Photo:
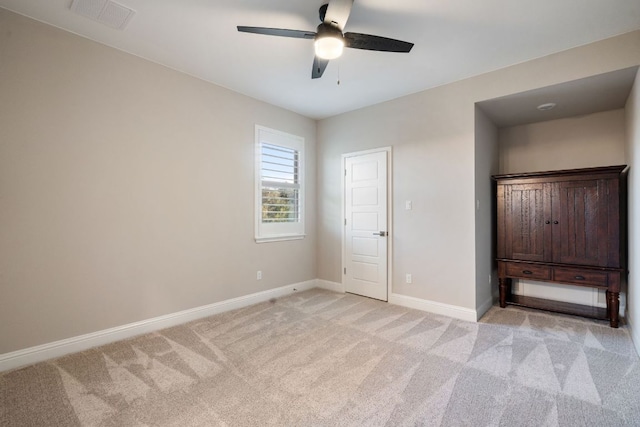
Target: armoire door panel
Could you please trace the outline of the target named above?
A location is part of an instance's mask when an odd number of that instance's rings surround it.
[[[549,202],[548,191],[546,184],[529,184],[527,185],[509,185],[504,188],[505,212],[508,220],[505,224],[505,252],[506,258],[519,259],[533,261],[545,261],[548,257],[546,240],[549,238],[545,221],[545,211]]]
[[[552,230],[553,246],[553,261],[558,263],[600,266],[604,267],[608,266],[608,245],[610,238],[608,234],[608,212],[607,205],[608,193],[607,182],[603,180],[562,181],[553,184]]]

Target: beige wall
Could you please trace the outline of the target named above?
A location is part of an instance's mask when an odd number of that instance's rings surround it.
[[[491,248],[491,234],[477,229],[486,223],[486,215],[476,213],[476,200],[489,207],[493,200],[478,182],[487,180],[496,157],[478,155],[483,146],[476,138],[476,102],[640,64],[640,32],[635,32],[342,115],[318,122],[314,121],[10,13],[0,9],[0,313],[0,354],[317,277],[341,283],[341,154],[393,145],[394,236],[393,292],[475,310],[487,293],[483,278],[491,268],[490,258],[479,253]],[[253,140],[255,123],[303,136],[307,142],[307,236],[306,240],[258,245],[253,242]],[[633,107],[633,121],[630,130],[637,130],[637,107]],[[402,281],[406,272],[413,273],[413,285]],[[413,211],[404,211],[404,200],[413,200]],[[265,274],[261,282],[254,279],[258,268]],[[629,151],[638,144],[635,137],[628,141]]]
[[[500,173],[512,173],[580,168],[626,164],[625,153],[625,109],[616,109],[582,116],[499,129],[499,143]],[[524,295],[590,305],[606,306],[605,292],[592,288],[584,288],[522,280],[514,280],[513,293]]]
[[[476,264],[476,308],[479,316],[491,307],[494,294],[497,289],[497,277],[494,267],[495,243],[493,224],[495,215],[495,204],[485,202],[494,198],[494,186],[491,176],[498,173],[499,164],[498,149],[498,128],[477,105],[475,111],[475,179],[476,205],[475,226],[476,244],[475,248]],[[487,248],[487,242],[492,242]]]
[[[627,301],[628,305],[627,320],[632,329],[633,339],[638,353],[640,353],[640,288],[640,238],[640,174],[638,170],[640,166],[640,70],[636,77],[635,83],[626,105],[626,156],[630,167],[628,179],[628,190],[629,194],[628,207],[628,219],[629,223],[628,240],[628,265],[629,271]]]
[[[625,164],[625,109],[619,109],[582,116],[499,129],[500,173],[512,173],[606,166]]]
[[[0,354],[282,286],[316,278],[315,221],[315,121],[272,106],[0,9]],[[306,138],[307,182],[307,238],[300,241],[258,244],[254,243],[254,124],[261,124]],[[255,281],[257,269],[263,270],[263,281]]]
[[[478,164],[474,152],[475,136],[474,103],[640,64],[640,31],[621,36],[535,60],[320,121],[318,127],[318,208],[321,219],[318,223],[318,270],[320,278],[340,283],[341,221],[340,154],[388,145],[393,146],[394,249],[392,289],[395,293],[475,310],[482,302],[476,300],[476,280],[484,281],[482,272],[491,267],[476,265],[476,247],[491,250],[490,234],[476,233],[475,194],[476,168],[491,170],[489,157]],[[406,199],[413,199],[413,211],[404,211],[403,206]],[[406,272],[413,273],[413,284],[405,284],[403,278]],[[491,197],[480,201],[481,206],[492,204]]]
[[[340,265],[341,247],[341,215],[340,154],[378,147],[393,146],[393,205],[394,213],[393,236],[393,292],[471,308],[475,306],[475,292],[472,287],[461,285],[475,282],[474,257],[474,196],[473,103],[461,102],[460,96],[466,99],[464,92],[454,95],[448,86],[430,91],[431,96],[414,95],[321,121],[319,125],[318,169],[319,213],[318,233],[320,278],[341,283]],[[406,272],[413,274],[413,284],[403,283]],[[413,209],[408,211],[404,209],[405,200],[412,200]],[[457,110],[462,112],[459,116],[450,113]]]

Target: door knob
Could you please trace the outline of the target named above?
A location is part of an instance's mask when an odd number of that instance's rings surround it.
[[[382,236],[382,237],[386,236],[386,232],[385,231],[381,231],[377,233],[373,233],[373,235],[375,235]]]

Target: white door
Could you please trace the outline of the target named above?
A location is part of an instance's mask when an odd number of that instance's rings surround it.
[[[387,253],[388,249],[387,224],[387,150],[368,154],[345,156],[345,182],[344,191],[345,209],[344,260],[345,264],[344,275],[344,285],[347,292],[387,301]]]

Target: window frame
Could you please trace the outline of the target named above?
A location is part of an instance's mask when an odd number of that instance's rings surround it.
[[[255,221],[255,241],[258,243],[302,239],[306,236],[305,230],[305,141],[303,137],[298,136],[262,126],[256,124],[255,129]],[[298,221],[287,223],[266,223],[262,221],[262,149],[263,143],[296,150],[298,154],[298,213]]]

